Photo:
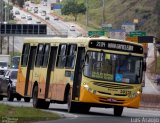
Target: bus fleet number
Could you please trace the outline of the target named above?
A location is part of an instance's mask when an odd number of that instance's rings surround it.
[[[105,42],[97,42],[96,46],[99,47],[105,47],[106,43],[105,45]]]

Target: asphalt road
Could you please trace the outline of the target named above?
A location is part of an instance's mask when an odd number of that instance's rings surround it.
[[[117,117],[113,116],[113,110],[112,108],[106,109],[108,108],[91,108],[90,112],[86,114],[80,114],[76,113],[72,114],[67,112],[67,105],[65,104],[56,104],[52,103],[47,111],[46,109],[45,111],[53,112],[57,113],[62,116],[62,119],[53,121],[48,121],[34,122],[37,123],[75,123],[113,123],[151,123],[160,123],[160,110],[150,110],[138,109],[124,108],[124,110],[122,116],[123,117]],[[0,103],[6,104],[14,106],[19,106],[32,107],[32,102],[28,103],[26,103],[22,100],[21,102],[17,102],[15,98],[15,101],[13,102],[7,102],[7,101],[5,98],[2,102],[1,100]]]
[[[55,20],[56,17],[57,19],[57,16],[50,15],[51,11],[49,5],[45,6],[42,5],[44,4],[38,4],[38,5],[28,2],[30,6],[28,7],[31,8],[31,7],[34,8],[35,6],[38,7],[39,11],[38,13],[34,13],[33,10],[31,12],[34,14],[39,16],[39,17],[45,20],[44,18],[46,17],[44,16],[42,16],[40,12],[40,11],[45,10],[47,14],[45,15],[50,17],[50,20],[46,20],[47,21],[55,28],[61,32],[62,34],[66,32],[67,34],[68,32],[68,36],[73,37],[81,36],[82,32],[78,31],[80,30],[78,29],[76,24],[72,23],[68,23],[61,20],[62,19],[58,17],[58,19],[59,20]],[[70,30],[70,28],[73,24],[75,27],[75,31]]]

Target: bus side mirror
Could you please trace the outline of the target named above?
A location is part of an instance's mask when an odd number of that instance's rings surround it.
[[[146,62],[143,62],[143,71],[146,71]]]

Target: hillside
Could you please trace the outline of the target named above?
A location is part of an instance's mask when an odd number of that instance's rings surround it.
[[[108,24],[112,24],[112,25],[114,29],[121,28],[121,24],[126,21],[133,22],[134,19],[138,19],[139,21],[138,25],[138,29],[142,31],[146,31],[149,35],[157,35],[160,31],[159,25],[160,25],[160,15],[160,4],[159,0],[104,0],[104,8],[102,7],[103,5],[103,0],[88,0],[88,26],[99,30],[104,19],[104,23]],[[80,15],[78,19],[78,22],[83,24],[84,26],[86,23],[86,16],[84,15]],[[79,0],[79,2],[84,2],[84,0]],[[104,11],[104,18],[103,15],[103,9]]]

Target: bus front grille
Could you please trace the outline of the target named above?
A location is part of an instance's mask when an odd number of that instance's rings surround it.
[[[118,104],[124,104],[125,102],[125,100],[119,100],[111,98],[99,98],[99,101],[103,103],[107,103]]]
[[[98,93],[109,95],[111,95],[111,93],[101,92],[103,91],[98,91]]]
[[[127,85],[118,84],[114,83],[109,83],[97,82],[93,82],[94,85],[103,87],[113,89],[133,89],[133,86]]]

